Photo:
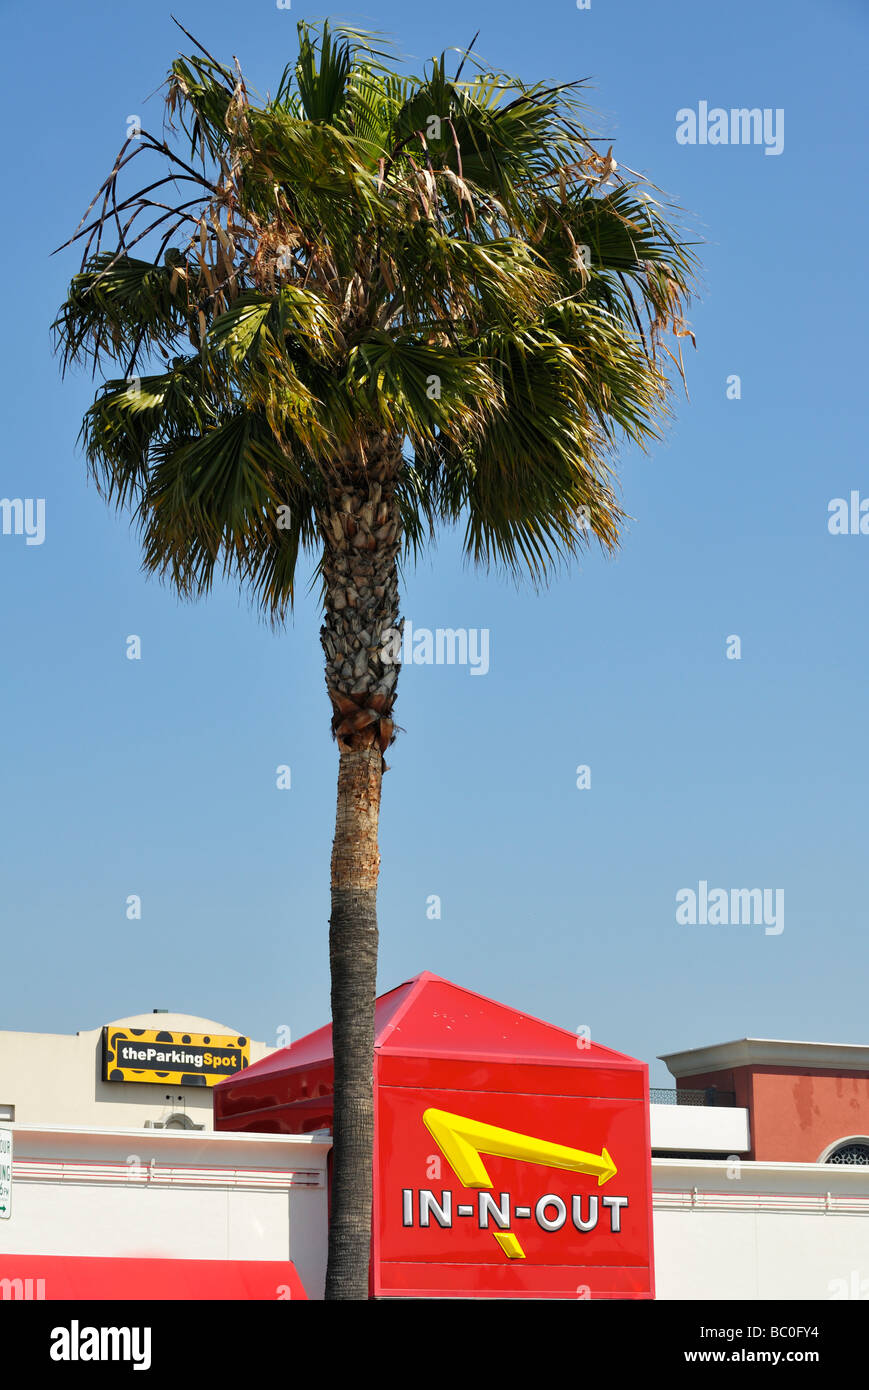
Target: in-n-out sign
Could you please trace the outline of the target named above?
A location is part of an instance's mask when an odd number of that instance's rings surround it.
[[[479,1191],[476,1202],[454,1202],[454,1191],[442,1188],[439,1199],[432,1189],[405,1188],[402,1192],[402,1226],[428,1228],[434,1221],[442,1229],[452,1229],[454,1218],[475,1220],[479,1230],[489,1230],[508,1259],[525,1259],[525,1253],[518,1236],[511,1228],[513,1223],[532,1219],[541,1231],[559,1231],[569,1219],[576,1231],[584,1233],[597,1229],[601,1206],[609,1216],[609,1228],[614,1235],[621,1232],[621,1210],[629,1205],[629,1197],[621,1195],[570,1194],[569,1203],[558,1193],[545,1192],[532,1203],[516,1203],[510,1192],[500,1192],[497,1203],[490,1191]],[[421,1118],[461,1183],[468,1188],[489,1188],[493,1185],[482,1155],[532,1162],[549,1167],[593,1176],[600,1187],[614,1177],[618,1169],[604,1146],[601,1153],[592,1153],[488,1124],[430,1107]]]
[[[12,1168],[13,1158],[13,1139],[11,1130],[0,1126],[0,1219],[8,1219],[11,1215]]]
[[[375,1135],[371,1291],[374,1298],[645,1299],[654,1297],[648,1075],[644,1063],[425,972],[377,999],[374,1056]],[[331,1030],[327,1025],[215,1087],[215,1128],[302,1134],[333,1123],[334,1078]]]
[[[429,1227],[433,1221],[442,1228],[452,1228],[454,1213],[457,1217],[475,1219],[480,1230],[495,1228],[495,1237],[510,1258],[524,1258],[524,1253],[515,1235],[510,1239],[502,1233],[509,1232],[512,1220],[533,1219],[542,1231],[559,1231],[568,1219],[568,1203],[557,1194],[545,1193],[532,1206],[515,1204],[509,1191],[500,1193],[497,1202],[490,1192],[479,1193],[476,1203],[454,1204],[452,1190],[441,1190],[439,1196],[431,1189],[404,1189],[402,1193],[402,1221],[404,1226]],[[599,1218],[599,1206],[609,1213],[609,1230],[615,1234],[621,1231],[621,1209],[628,1206],[628,1196],[604,1196],[572,1194],[570,1198],[570,1221],[577,1231],[586,1232],[596,1229]]]
[[[626,1067],[574,1068],[517,1061],[490,1071],[490,1089],[471,1090],[469,1083],[485,1071],[469,1063],[431,1067],[441,1084],[437,1088],[380,1085],[376,1101],[377,1148],[373,1280],[375,1296],[526,1298],[627,1298],[652,1297],[650,1156],[643,1073]]]

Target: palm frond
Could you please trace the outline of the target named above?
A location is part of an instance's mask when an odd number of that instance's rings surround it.
[[[298,556],[323,544],[322,505],[343,469],[365,467],[368,440],[387,438],[408,453],[393,482],[406,552],[419,551],[442,520],[464,524],[468,557],[540,579],[595,538],[607,550],[617,545],[623,521],[612,469],[623,442],[649,448],[665,423],[698,261],[676,210],[636,174],[626,177],[589,128],[581,82],[552,85],[490,70],[468,49],[451,77],[444,52],[416,76],[401,72],[382,37],[345,27],[302,23],[297,56],[283,71],[273,97],[251,93],[237,63],[224,64],[189,34],[193,50],[171,64],[167,87],[168,134],[125,143],[69,243],[82,245],[82,261],[53,326],[61,362],[107,373],[81,428],[88,466],[110,503],[135,510],[142,527],[146,565],[189,594],[205,591],[217,574],[232,574],[269,616],[279,621],[291,599]]]

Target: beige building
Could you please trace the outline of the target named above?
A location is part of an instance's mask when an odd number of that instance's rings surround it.
[[[211,1082],[276,1050],[214,1021],[186,1014],[156,1011],[126,1018],[73,1035],[0,1031],[0,1123],[86,1127],[90,1128],[213,1129]]]

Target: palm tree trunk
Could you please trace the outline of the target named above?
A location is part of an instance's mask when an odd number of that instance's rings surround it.
[[[378,939],[376,896],[379,870],[378,827],[384,752],[394,737],[393,715],[399,664],[383,651],[390,633],[399,632],[397,556],[401,529],[394,489],[401,463],[400,441],[383,434],[341,454],[328,485],[327,505],[317,514],[322,538],[325,617],[321,639],[326,658],[326,682],[333,709],[332,728],[340,750],[336,822],[331,873],[330,955],[334,1069],[333,1160],[326,1295],[328,1300],[362,1300],[368,1297],[372,1208],[374,1015]]]
[[[329,939],[335,1076],[331,1205],[326,1299],[368,1299],[372,1208],[373,1108],[373,1056],[378,934],[376,900],[379,860],[377,833],[381,783],[381,751],[377,745],[340,753],[336,826],[332,862],[332,907]]]

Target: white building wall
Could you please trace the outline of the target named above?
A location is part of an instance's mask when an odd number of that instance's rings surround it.
[[[293,1259],[310,1298],[322,1298],[326,1263],[328,1137],[128,1130],[107,1131],[14,1125],[12,1216],[0,1222],[0,1253],[270,1260]],[[695,1300],[869,1298],[869,1169],[846,1166],[652,1159],[657,1298]]]
[[[652,1159],[656,1290],[659,1299],[717,1300],[869,1298],[869,1172],[868,1168],[829,1165],[704,1162]]]
[[[654,1104],[650,1106],[651,1150],[674,1150],[703,1153],[739,1154],[747,1152],[750,1146],[748,1109],[729,1107],[711,1107]]]
[[[104,1131],[14,1125],[12,1217],[0,1221],[0,1254],[25,1254],[243,1260],[293,1260],[309,1297],[321,1299],[325,1280],[327,1213],[326,1163],[331,1141],[312,1137],[132,1130]]]

